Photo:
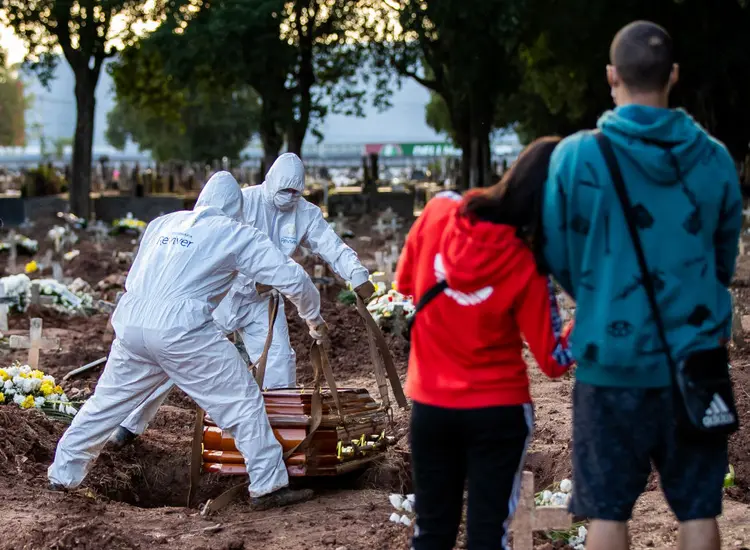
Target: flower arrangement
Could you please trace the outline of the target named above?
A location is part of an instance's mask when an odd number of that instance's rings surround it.
[[[133,217],[132,213],[128,212],[125,218],[117,219],[113,220],[113,225],[112,234],[128,233],[135,234],[140,234],[145,230],[147,223],[141,220],[139,220]]]
[[[55,225],[53,228],[48,231],[47,238],[52,241],[61,245],[69,244],[74,245],[78,240],[78,236],[69,228]]]
[[[40,295],[51,296],[55,298],[55,302],[49,307],[58,311],[72,315],[79,314],[86,314],[94,309],[94,299],[90,294],[83,292],[73,292],[63,284],[53,279],[41,279],[37,281],[39,283]]]
[[[0,369],[0,404],[14,404],[23,409],[37,408],[51,416],[63,419],[71,419],[77,412],[76,408],[63,391],[62,387],[56,384],[54,377],[45,374],[39,370],[33,370],[27,365],[22,365],[17,361],[10,368]]]
[[[55,301],[50,307],[58,311],[72,315],[89,313],[95,309],[93,296],[83,291],[73,291],[61,283],[53,279],[39,279],[35,281],[39,286],[40,295],[53,296]],[[27,275],[21,274],[0,278],[0,283],[4,284],[7,297],[17,297],[17,303],[11,306],[11,310],[22,313],[27,310],[31,300],[31,281]]]
[[[19,234],[20,235],[16,235],[16,248],[18,253],[28,255],[34,255],[38,250],[38,241],[29,238]],[[10,251],[11,247],[11,241],[0,241],[0,251]]]
[[[399,307],[404,319],[408,320],[414,315],[415,307],[411,297],[408,297],[391,288],[390,290],[376,297],[369,302],[367,307],[376,322],[380,325],[393,321]]]
[[[4,284],[6,297],[17,298],[17,302],[10,306],[11,311],[22,313],[26,311],[31,299],[31,282],[28,276],[24,274],[19,274],[0,278],[0,284]]]
[[[540,507],[547,506],[567,506],[572,495],[573,485],[570,479],[563,479],[563,480],[535,494],[535,505]],[[576,523],[570,529],[562,531],[551,531],[547,533],[547,537],[553,541],[563,541],[575,550],[584,550],[587,530],[583,523]]]
[[[391,522],[403,525],[407,527],[411,526],[414,521],[412,517],[414,514],[415,494],[404,495],[396,494],[391,494],[389,497],[389,501],[396,511],[392,513],[389,519]]]

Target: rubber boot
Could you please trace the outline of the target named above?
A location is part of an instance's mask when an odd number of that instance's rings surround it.
[[[302,502],[307,501],[313,498],[314,492],[310,489],[304,489],[296,490],[286,487],[272,493],[258,497],[250,499],[250,506],[252,510],[257,511],[283,507]]]
[[[138,436],[120,425],[115,432],[110,437],[107,443],[106,448],[109,450],[119,450],[132,443]]]

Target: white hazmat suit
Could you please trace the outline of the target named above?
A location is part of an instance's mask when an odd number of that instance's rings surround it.
[[[355,252],[343,242],[323,216],[320,208],[301,198],[304,187],[304,166],[298,156],[292,153],[284,153],[273,163],[263,184],[242,189],[244,222],[268,235],[273,243],[287,256],[291,256],[302,245],[321,257],[341,278],[348,281],[356,288],[369,280],[369,271],[360,262]],[[262,353],[268,331],[268,296],[259,296],[252,277],[240,276],[214,313],[215,322],[227,334],[240,330],[247,353],[252,361],[257,361]],[[282,299],[274,326],[272,343],[268,356],[264,387],[269,389],[294,387],[296,383],[296,357],[290,343],[288,328]],[[167,396],[172,386],[170,382],[162,386],[125,420],[122,426],[132,434],[142,434]],[[286,193],[290,188],[297,193]]]
[[[265,410],[261,393],[237,350],[212,320],[212,311],[229,290],[238,273],[272,286],[291,299],[305,320],[319,320],[320,302],[319,293],[303,269],[280,252],[262,232],[242,224],[242,198],[239,185],[228,172],[220,172],[212,177],[203,189],[193,211],[181,211],[158,218],[148,225],[138,253],[126,281],[126,291],[115,310],[112,323],[116,334],[106,366],[93,395],[84,405],[59,442],[48,476],[52,484],[72,489],[80,484],[113,430],[137,407],[158,388],[170,381],[178,386],[209,414],[219,427],[231,434],[244,458],[250,478],[251,497],[267,495],[289,484],[281,448],[273,434]]]

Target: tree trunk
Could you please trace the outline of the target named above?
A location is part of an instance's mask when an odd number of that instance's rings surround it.
[[[264,96],[261,112],[259,128],[259,132],[263,149],[263,153],[262,176],[264,176],[278,156],[283,143],[283,136],[279,130],[279,126],[277,123],[277,115],[278,109],[273,100],[267,100]]]
[[[77,72],[75,90],[77,112],[73,151],[72,168],[72,179],[69,190],[69,197],[70,209],[73,214],[88,220],[91,215],[91,201],[90,197],[92,168],[92,155],[94,128],[95,98],[96,79],[90,77],[88,66],[82,71]]]

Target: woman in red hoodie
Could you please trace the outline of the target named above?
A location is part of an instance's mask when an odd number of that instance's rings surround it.
[[[529,145],[499,183],[486,189],[470,191],[463,198],[455,193],[442,193],[431,200],[408,234],[396,275],[398,291],[412,296],[418,304],[412,331],[407,390],[413,401],[411,443],[416,499],[416,522],[413,550],[452,550],[461,519],[465,483],[468,488],[468,549],[507,549],[507,530],[519,496],[520,475],[533,426],[533,415],[526,364],[523,358],[523,338],[547,376],[560,377],[573,364],[551,282],[537,265],[534,250],[541,249],[539,210],[550,157],[559,138],[543,138]]]

